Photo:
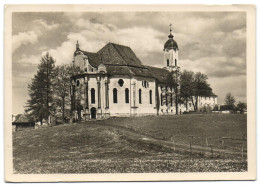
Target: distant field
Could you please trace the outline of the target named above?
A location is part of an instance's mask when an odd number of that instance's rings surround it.
[[[115,118],[102,121],[105,124],[115,125],[124,127],[132,129],[136,131],[155,138],[165,140],[170,140],[172,135],[176,142],[189,144],[191,136],[193,136],[192,144],[195,144],[205,146],[207,137],[208,145],[212,145],[221,148],[225,148],[240,149],[243,142],[242,140],[225,139],[222,146],[222,137],[227,137],[235,139],[247,139],[247,114],[204,114],[198,115],[188,115],[166,116],[153,116],[129,118]],[[245,148],[247,143],[244,143]]]
[[[247,170],[247,161],[238,157],[213,157],[196,154],[192,154],[180,151],[175,151],[165,146],[143,140],[145,136],[149,137],[153,136],[162,139],[169,139],[170,135],[178,136],[179,141],[185,143],[186,135],[203,136],[222,136],[243,137],[246,133],[246,115],[183,115],[179,116],[162,116],[158,117],[154,116],[133,118],[115,118],[99,121],[93,121],[81,124],[70,124],[31,130],[18,131],[13,133],[13,140],[14,172],[17,173],[77,173],[140,172],[238,172]]]

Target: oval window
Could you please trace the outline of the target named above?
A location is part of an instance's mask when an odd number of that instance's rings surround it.
[[[125,82],[121,79],[119,79],[118,83],[120,87],[122,87],[124,83]]]

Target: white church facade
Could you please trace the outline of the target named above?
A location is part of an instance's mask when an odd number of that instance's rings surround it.
[[[158,68],[144,65],[135,54],[130,47],[125,46],[112,43],[106,45],[96,53],[92,53],[81,50],[78,42],[76,45],[76,50],[74,53],[73,65],[80,67],[82,73],[75,75],[71,78],[71,109],[75,120],[102,119],[115,116],[124,117],[151,115],[172,115],[180,113],[192,111],[194,109],[190,101],[187,106],[183,104],[178,104],[177,110],[175,103],[175,95],[172,87],[167,87],[166,83],[170,72],[180,72],[178,54],[179,48],[170,31],[168,39],[164,46],[164,57],[163,61],[165,68]],[[217,103],[217,97],[214,96],[205,98],[200,96],[198,106],[199,108],[206,105],[213,108]]]

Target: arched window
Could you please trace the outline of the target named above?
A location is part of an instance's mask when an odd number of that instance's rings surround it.
[[[95,104],[95,89],[93,87],[91,90],[91,103],[94,104]]]
[[[152,90],[149,91],[150,104],[152,104]]]
[[[129,103],[129,89],[127,87],[125,90],[125,103]]]
[[[161,92],[161,106],[163,106],[163,94]]]
[[[165,94],[166,102],[166,106],[168,106],[168,96],[169,95]]]
[[[78,87],[80,85],[80,81],[78,79],[76,83]]]
[[[175,66],[177,66],[177,59],[175,59]]]
[[[170,103],[172,107],[173,105],[173,94],[170,94]]]
[[[142,91],[143,90],[139,89],[139,104],[142,104]]]
[[[113,103],[118,103],[117,94],[117,89],[115,87],[113,90]]]
[[[167,66],[169,66],[169,59],[167,59]]]

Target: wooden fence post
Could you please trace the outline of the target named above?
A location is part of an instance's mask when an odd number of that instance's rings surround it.
[[[222,148],[224,145],[224,140],[222,136]]]
[[[208,146],[208,140],[206,136],[206,146]]]

